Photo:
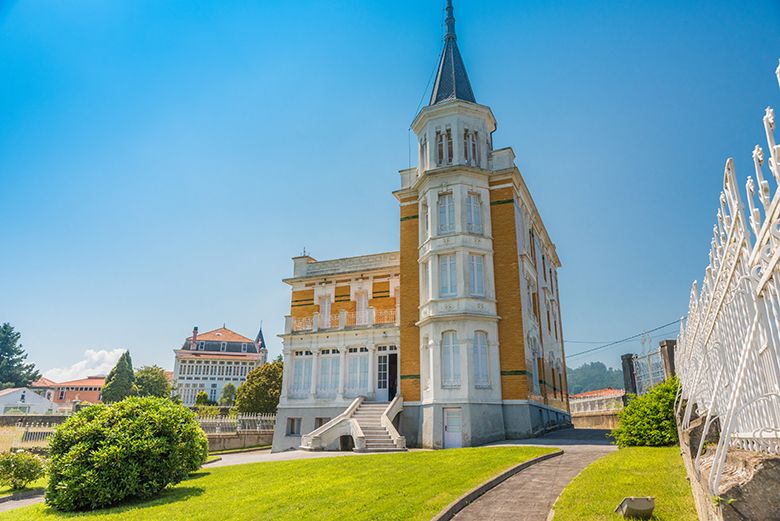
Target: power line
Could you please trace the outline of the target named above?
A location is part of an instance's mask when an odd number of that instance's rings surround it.
[[[627,337],[623,339],[611,342],[583,351],[565,356],[569,359],[603,349],[630,341],[638,338],[642,336],[665,328],[678,323],[687,317],[682,318],[640,333]]]

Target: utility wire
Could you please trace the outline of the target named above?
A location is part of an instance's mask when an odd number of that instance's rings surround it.
[[[627,342],[641,337],[646,334],[657,331],[678,323],[687,317],[682,318],[640,333],[627,337],[626,338],[608,343],[576,353],[572,354],[566,356],[567,360],[589,353]]]

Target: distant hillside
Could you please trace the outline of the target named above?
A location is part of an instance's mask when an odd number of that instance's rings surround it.
[[[623,389],[624,386],[622,369],[607,368],[602,362],[592,362],[573,369],[567,367],[568,386],[569,394],[571,395],[583,392],[611,387],[617,389]]]

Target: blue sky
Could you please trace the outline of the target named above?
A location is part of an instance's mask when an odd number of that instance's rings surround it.
[[[280,280],[291,274],[291,258],[305,248],[319,259],[398,249],[398,219],[392,192],[399,184],[397,171],[409,165],[409,128],[441,50],[443,0],[253,2],[0,0],[0,288],[0,318],[20,329],[31,359],[44,370],[105,365],[106,351],[129,347],[136,364],[173,365],[173,352],[196,324],[204,331],[223,324],[252,337],[262,320],[272,355],[281,351],[278,335],[289,307],[289,290]],[[734,155],[740,182],[752,171],[751,148],[763,139],[762,110],[780,99],[774,72],[780,52],[780,5],[776,2],[592,2],[455,0],[459,42],[478,102],[491,106],[498,120],[495,146],[511,146],[561,257],[560,286],[564,331],[569,355],[599,344],[578,343],[616,340],[685,315],[691,281],[703,276],[725,158]],[[617,367],[620,353],[642,349],[637,341],[571,360],[570,366],[598,359]],[[673,327],[656,336],[676,336]]]

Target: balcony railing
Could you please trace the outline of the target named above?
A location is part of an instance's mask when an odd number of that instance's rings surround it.
[[[360,327],[371,327],[377,325],[397,325],[397,312],[395,308],[377,310],[370,308],[366,310],[353,312],[341,311],[331,314],[327,321],[319,313],[315,313],[311,316],[301,317],[285,316],[285,333],[326,330],[335,330]]]

